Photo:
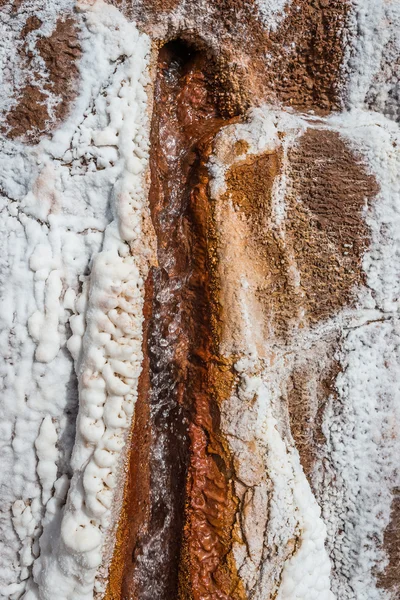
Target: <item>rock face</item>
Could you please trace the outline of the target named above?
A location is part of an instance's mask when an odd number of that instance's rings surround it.
[[[398,543],[400,323],[399,214],[398,46],[395,28],[400,24],[400,4],[383,0],[222,0],[146,0],[23,2],[2,2],[4,70],[0,162],[2,250],[1,282],[2,424],[0,435],[4,464],[0,493],[0,597],[15,600],[141,600],[395,600],[400,592]]]

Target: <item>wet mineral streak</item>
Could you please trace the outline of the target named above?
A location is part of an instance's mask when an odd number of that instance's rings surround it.
[[[145,357],[145,366],[142,374],[133,435],[129,486],[126,492],[124,509],[125,518],[119,540],[124,563],[123,570],[114,562],[110,577],[110,597],[164,599],[179,597],[237,599],[243,597],[231,554],[231,535],[236,509],[229,452],[220,431],[219,403],[229,391],[232,378],[231,370],[218,356],[218,281],[216,275],[215,237],[212,204],[208,196],[208,171],[206,167],[214,135],[227,122],[212,58],[181,41],[174,41],[162,47],[158,59],[151,138],[151,173],[150,206],[158,243],[158,266],[152,270],[147,283]]]

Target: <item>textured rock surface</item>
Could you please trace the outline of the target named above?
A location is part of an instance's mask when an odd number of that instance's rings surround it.
[[[75,97],[78,72],[76,63],[80,55],[78,36],[76,30],[76,24],[73,17],[68,16],[63,20],[57,21],[54,31],[49,37],[40,37],[32,50],[28,46],[27,39],[30,33],[38,29],[42,24],[39,18],[34,15],[27,18],[25,26],[21,32],[21,38],[25,43],[20,52],[26,61],[26,70],[30,72],[34,59],[42,61],[44,73],[33,77],[33,81],[24,85],[17,98],[17,104],[11,109],[7,115],[6,123],[9,128],[8,135],[12,137],[25,137],[31,141],[38,141],[43,134],[49,132],[51,127],[60,122],[67,115],[70,103]],[[51,96],[53,105],[50,109],[47,101]]]
[[[400,308],[399,43],[400,3],[381,0],[112,0],[3,0],[0,7],[2,60],[0,176],[0,261],[1,445],[4,466],[0,484],[0,598],[12,600],[130,600],[395,600],[400,592],[398,537],[399,518]]]

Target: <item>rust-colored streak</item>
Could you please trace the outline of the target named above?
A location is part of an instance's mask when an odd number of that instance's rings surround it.
[[[192,419],[189,426],[190,448],[190,460],[187,484],[187,504],[181,568],[180,597],[196,600],[217,600],[239,599],[244,596],[231,555],[232,532],[237,506],[237,502],[233,492],[232,474],[229,453],[220,432],[219,415],[219,404],[231,390],[233,379],[232,371],[220,362],[215,353],[211,315],[213,296],[210,277],[213,268],[210,264],[210,243],[208,221],[212,219],[207,191],[208,178],[205,163],[211,148],[201,147],[201,160],[198,170],[198,181],[190,195],[190,205],[195,221],[198,225],[197,240],[201,240],[206,252],[196,252],[196,276],[198,288],[198,296],[202,304],[202,318],[193,321],[190,328],[196,337],[193,348],[196,358],[190,363],[187,392],[192,403]]]
[[[151,298],[147,296],[145,359],[133,429],[129,479],[109,581],[108,600],[234,599],[241,600],[244,596],[231,553],[232,535],[237,506],[234,494],[229,454],[219,426],[219,404],[229,393],[233,384],[232,369],[217,356],[218,316],[215,239],[212,209],[208,196],[208,173],[206,167],[214,135],[225,122],[220,113],[217,99],[226,96],[214,92],[221,88],[211,58],[177,41],[164,45],[159,54],[151,135],[151,168],[150,207],[158,244],[158,266],[151,271]]]

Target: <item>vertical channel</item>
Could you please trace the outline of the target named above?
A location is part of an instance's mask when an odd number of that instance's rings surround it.
[[[231,372],[217,356],[217,336],[215,324],[218,318],[212,209],[208,196],[208,172],[206,166],[216,132],[228,121],[220,115],[216,78],[206,54],[196,50],[182,41],[172,41],[159,51],[151,133],[150,166],[151,170],[150,207],[158,245],[158,266],[152,270],[146,283],[144,349],[145,356],[135,414],[128,484],[122,518],[124,531],[113,560],[108,597],[113,600],[164,600],[216,598],[220,600],[242,597],[236,571],[230,558],[232,530],[237,506],[234,495],[229,454],[219,431],[219,401],[232,380]]]

